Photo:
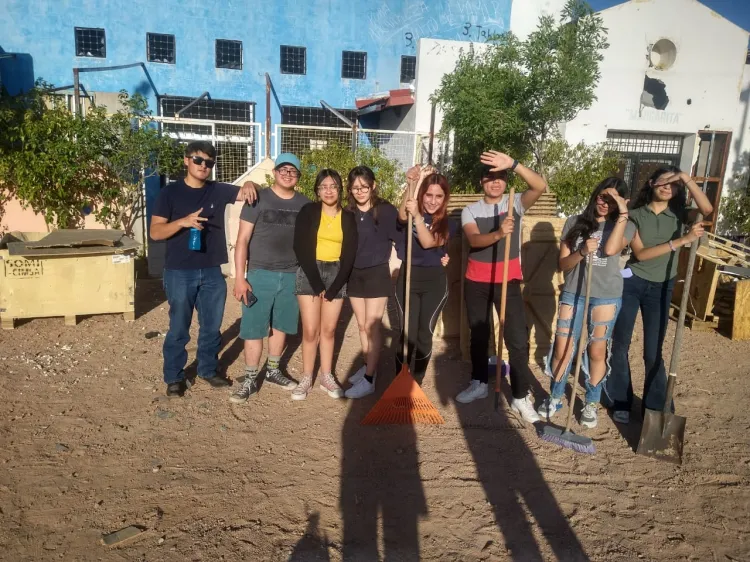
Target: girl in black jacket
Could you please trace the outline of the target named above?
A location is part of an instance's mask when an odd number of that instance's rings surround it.
[[[294,249],[299,265],[296,282],[296,291],[300,309],[303,331],[302,351],[303,365],[303,376],[291,395],[293,400],[304,400],[313,386],[313,372],[317,349],[320,348],[321,388],[333,398],[342,398],[343,391],[332,373],[335,330],[346,293],[346,284],[354,263],[358,241],[355,215],[341,207],[342,181],[336,170],[322,169],[316,177],[315,191],[319,201],[303,206],[296,219],[294,238]]]

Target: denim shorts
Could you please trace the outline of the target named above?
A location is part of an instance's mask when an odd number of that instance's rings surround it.
[[[297,299],[294,293],[295,281],[295,274],[290,272],[277,272],[259,269],[254,269],[247,272],[247,281],[251,286],[257,302],[250,307],[242,305],[242,314],[239,335],[241,339],[250,340],[262,339],[268,336],[270,327],[283,333],[292,335],[297,333],[299,321],[299,307]]]
[[[622,305],[622,298],[602,298],[590,297],[588,317],[589,342],[600,341],[607,341],[607,365],[604,379],[594,388],[589,386],[589,360],[588,353],[583,352],[581,368],[585,376],[587,395],[587,402],[592,401],[598,402],[603,381],[608,377],[611,370],[610,364],[612,332]],[[556,398],[561,396],[568,376],[575,363],[576,354],[583,323],[583,309],[585,301],[585,296],[567,292],[562,292],[559,299],[559,306],[568,305],[573,307],[573,314],[572,319],[563,320],[558,317],[555,336],[566,334],[560,330],[567,330],[569,337],[573,337],[571,358],[560,381],[555,382],[552,371],[552,362],[554,354],[555,340],[552,344],[545,363],[545,374],[553,379],[553,388],[551,394]],[[604,322],[594,322],[592,318],[594,311],[598,306],[615,305],[615,311],[611,320]],[[591,336],[597,326],[607,326],[604,336],[596,338]]]
[[[322,281],[327,291],[338,274],[340,269],[340,264],[338,261],[332,262],[320,261],[316,261],[319,273]],[[295,294],[299,295],[318,296],[313,289],[307,277],[301,267],[299,267],[296,274],[296,281]],[[346,285],[345,283],[334,298],[339,299],[346,297]]]

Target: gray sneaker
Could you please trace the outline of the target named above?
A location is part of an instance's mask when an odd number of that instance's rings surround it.
[[[246,372],[245,377],[240,387],[230,395],[230,402],[238,404],[245,403],[249,398],[252,395],[258,392],[258,383],[257,385],[258,372],[250,373]]]
[[[265,381],[272,383],[281,387],[286,390],[292,390],[297,387],[298,383],[292,379],[284,375],[279,368],[275,369],[268,369],[265,376]]]
[[[630,412],[626,410],[615,410],[612,417],[614,422],[620,424],[625,425],[629,424],[630,416]]]
[[[581,425],[587,428],[594,428],[597,426],[598,418],[598,413],[597,404],[594,402],[588,402],[583,409],[580,420]]]

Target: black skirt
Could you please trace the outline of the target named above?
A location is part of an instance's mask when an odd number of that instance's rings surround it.
[[[377,298],[388,297],[393,294],[391,275],[388,262],[380,265],[362,269],[353,268],[347,284],[347,296],[358,298]]]

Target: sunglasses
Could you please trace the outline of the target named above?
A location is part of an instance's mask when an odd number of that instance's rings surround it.
[[[201,166],[203,163],[208,169],[212,169],[215,165],[217,161],[210,159],[206,159],[202,157],[198,156],[191,156],[191,161],[197,166]]]

